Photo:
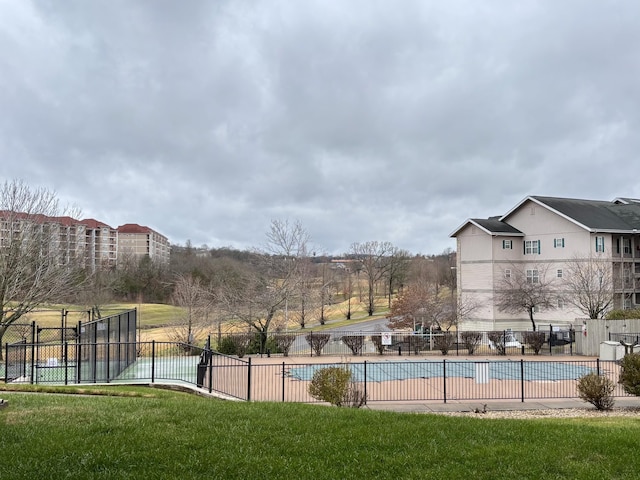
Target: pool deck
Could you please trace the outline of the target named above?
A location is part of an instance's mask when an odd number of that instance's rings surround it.
[[[563,409],[596,409],[589,404],[577,398],[570,399],[545,399],[520,401],[514,400],[484,400],[468,401],[428,402],[413,401],[409,402],[370,402],[364,408],[371,410],[393,411],[403,413],[432,413],[455,412],[472,412],[478,409],[482,410],[486,404],[487,411],[511,411],[534,410]],[[615,407],[640,407],[640,397],[615,397]]]
[[[409,413],[472,412],[478,409],[483,409],[485,404],[488,411],[509,411],[563,409],[596,409],[589,404],[578,398],[549,399],[511,400],[469,400],[425,401],[413,401],[369,402],[364,408],[371,410],[379,410]],[[550,356],[546,355],[480,356],[431,355],[425,356],[339,356],[287,357],[277,356],[269,357],[251,356],[252,365],[271,364],[304,365],[326,363],[341,363],[384,362],[423,361],[440,362],[444,360],[453,362],[458,361],[500,362],[505,361],[515,361],[570,362],[594,361],[598,358],[576,355]],[[615,407],[640,407],[640,397],[615,397]]]

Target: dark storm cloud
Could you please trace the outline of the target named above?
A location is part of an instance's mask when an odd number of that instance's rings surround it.
[[[638,149],[639,34],[635,25],[640,6],[618,1],[515,2],[331,1],[298,2],[290,0],[206,2],[13,2],[0,0],[0,149],[3,176],[49,187],[81,206],[84,213],[116,226],[129,221],[149,225],[168,236],[172,242],[244,247],[259,245],[272,218],[300,219],[321,249],[337,253],[347,250],[352,242],[388,240],[415,253],[436,253],[455,245],[447,235],[468,217],[502,214],[528,194],[610,199],[616,196],[640,196],[640,190],[631,174]]]

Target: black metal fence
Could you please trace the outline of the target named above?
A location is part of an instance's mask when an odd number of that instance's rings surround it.
[[[564,398],[578,398],[577,379],[591,372],[606,376],[617,384],[613,396],[627,396],[618,382],[620,371],[619,363],[615,361],[587,360],[553,360],[540,357],[529,360],[465,360],[414,358],[376,361],[296,363],[290,359],[280,362],[258,357],[240,358],[221,354],[210,349],[180,343],[151,341],[142,343],[117,342],[64,344],[64,358],[49,357],[54,345],[16,344],[7,347],[7,358],[11,358],[6,371],[7,380],[44,384],[119,383],[178,383],[192,385],[223,396],[248,401],[317,402],[307,391],[315,372],[326,367],[349,368],[355,386],[366,395],[367,402],[435,401],[444,402],[464,400],[516,400]],[[88,357],[93,361],[76,361],[83,358],[86,348],[93,353]]]
[[[574,330],[562,330],[549,326],[536,332],[503,330],[497,331],[415,333],[411,332],[367,332],[339,331],[277,332],[265,334],[259,333],[231,333],[221,334],[212,339],[214,349],[223,354],[241,356],[255,354],[274,356],[305,356],[314,357],[324,355],[384,356],[395,355],[399,356],[450,355],[462,356],[475,355],[569,355],[574,355],[575,334]]]
[[[619,367],[616,362],[594,360],[584,361],[450,361],[452,360],[379,362],[289,364],[285,362],[264,364],[225,357],[214,360],[213,368],[207,369],[207,376],[214,379],[214,383],[205,383],[204,388],[248,401],[300,402],[305,403],[318,402],[307,392],[314,373],[322,368],[337,367],[349,369],[355,385],[366,397],[366,402],[449,401],[482,400],[515,400],[523,402],[529,399],[578,398],[577,381],[582,375],[592,372],[607,376],[617,384],[612,396],[628,396],[618,383]]]
[[[85,323],[79,322],[77,327],[41,328],[32,323],[30,334],[24,334],[20,341],[5,345],[5,360],[3,376],[6,382],[19,381],[34,383],[57,383],[108,382],[118,377],[125,369],[136,361],[136,336],[137,315],[135,309]],[[28,336],[33,340],[27,343]]]

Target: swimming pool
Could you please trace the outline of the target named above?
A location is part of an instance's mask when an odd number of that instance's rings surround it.
[[[345,367],[350,369],[353,379],[358,382],[365,381],[365,368],[367,382],[382,382],[422,378],[424,379],[444,377],[446,371],[446,377],[477,378],[478,372],[484,375],[488,375],[488,379],[508,380],[544,381],[575,380],[586,374],[591,373],[594,369],[575,362],[519,361],[414,361],[345,363]],[[316,364],[290,368],[289,377],[303,381],[310,381],[317,370],[331,365]]]

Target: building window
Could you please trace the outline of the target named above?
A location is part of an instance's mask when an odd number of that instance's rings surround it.
[[[563,270],[561,269],[557,269],[557,278],[563,278]]]
[[[596,252],[603,252],[605,251],[604,238],[603,236],[596,236],[595,239],[595,244]]]
[[[526,240],[528,241],[524,241],[524,254],[540,254],[540,240]]]
[[[526,272],[527,283],[531,283],[535,284],[539,283],[539,273],[537,269],[527,269]]]
[[[507,278],[511,278],[511,269],[505,269],[504,272],[504,277]]]
[[[565,243],[564,238],[555,238],[554,241],[554,248],[563,248],[565,247]]]
[[[512,240],[503,240],[502,243],[502,248],[505,249],[512,249]]]
[[[561,310],[564,309],[565,305],[565,302],[563,298],[559,297],[557,300],[557,308]]]

